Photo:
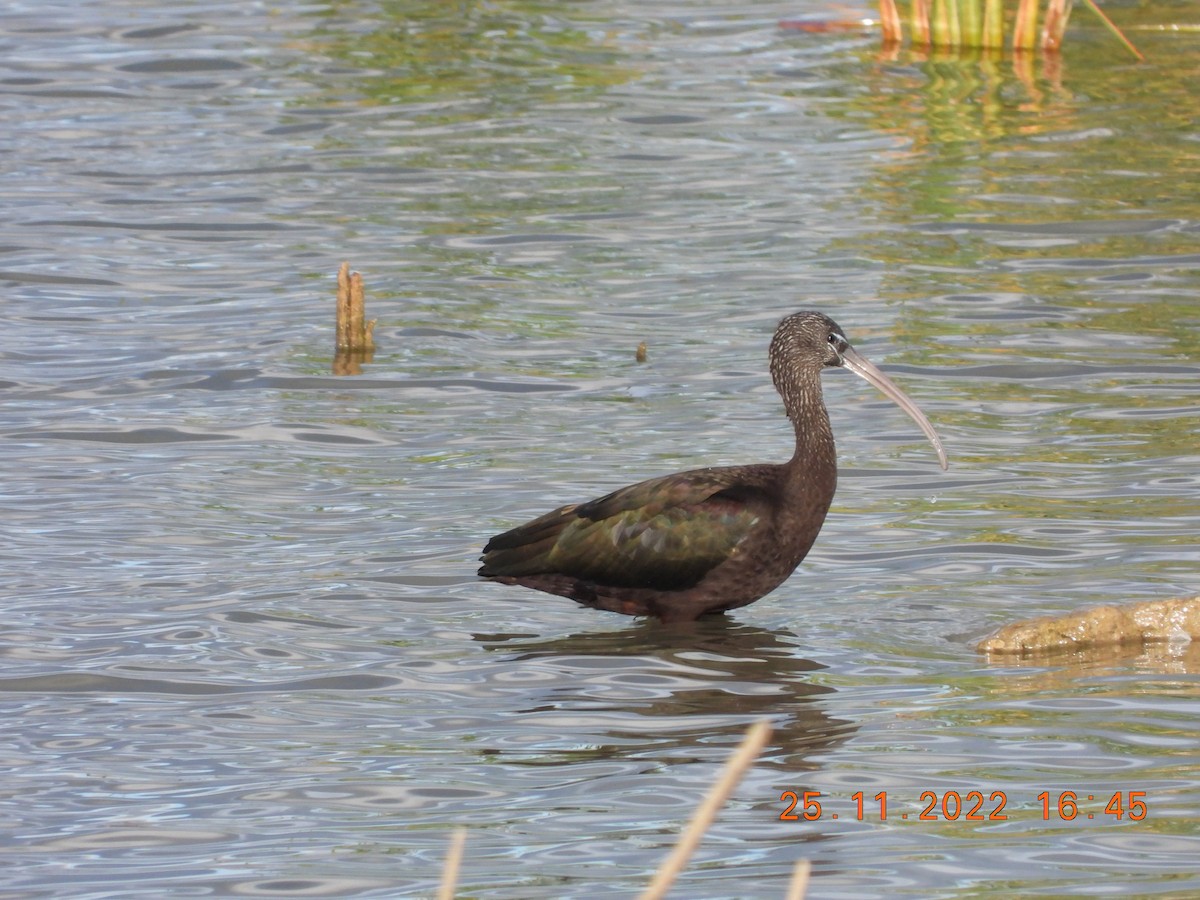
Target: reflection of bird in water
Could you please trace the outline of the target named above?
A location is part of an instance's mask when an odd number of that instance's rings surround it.
[[[775,732],[767,758],[798,772],[808,767],[808,757],[844,742],[855,730],[854,723],[828,715],[826,701],[836,689],[814,681],[813,675],[826,667],[802,655],[802,638],[787,630],[769,631],[723,617],[711,617],[666,630],[649,621],[614,631],[584,632],[546,640],[530,634],[476,634],[473,638],[527,673],[536,671],[543,677],[515,682],[511,689],[521,692],[520,713],[523,733],[537,732],[540,719],[550,732],[562,727],[560,720],[565,713],[573,739],[584,745],[604,747],[606,757],[638,757],[653,749],[655,759],[689,760],[705,754],[696,743],[710,744],[715,735],[726,735],[734,743],[755,719],[770,718]]]
[[[653,616],[665,622],[685,621],[750,604],[780,585],[804,558],[818,535],[835,492],[837,472],[833,435],[822,395],[820,376],[825,367],[845,367],[881,390],[915,420],[936,449],[942,468],[948,466],[941,442],[923,413],[892,381],[853,349],[836,322],[817,312],[799,312],[783,319],[770,343],[770,373],[795,429],[795,451],[789,462],[699,469],[673,474],[632,485],[590,502],[563,507],[490,539],[483,552],[480,576],[568,597],[585,605],[631,615]]]

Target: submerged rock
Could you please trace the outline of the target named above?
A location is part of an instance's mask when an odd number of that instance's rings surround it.
[[[1025,655],[1089,649],[1098,647],[1158,643],[1185,644],[1200,637],[1200,596],[1145,602],[1124,606],[1099,606],[1058,617],[1041,617],[1005,626],[978,644],[977,649],[983,653]]]

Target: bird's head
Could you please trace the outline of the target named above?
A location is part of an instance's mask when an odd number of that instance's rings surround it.
[[[940,439],[921,410],[906,394],[875,366],[853,349],[840,326],[826,315],[814,311],[801,311],[785,317],[779,324],[770,346],[770,368],[773,380],[783,398],[789,415],[794,419],[813,403],[821,406],[820,372],[827,367],[842,367],[863,378],[885,394],[913,419],[933,445],[942,468],[948,468],[947,458]]]

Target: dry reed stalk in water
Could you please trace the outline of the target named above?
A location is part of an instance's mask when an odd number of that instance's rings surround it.
[[[1014,51],[1031,50],[1036,47],[1038,10],[1037,0],[1019,0],[1012,32],[1012,46]]]
[[[641,896],[641,900],[662,900],[700,842],[705,832],[726,800],[765,745],[771,734],[771,727],[768,721],[762,720],[749,727],[741,744],[726,764],[720,778],[696,810],[671,854],[659,869],[648,888]]]
[[[467,832],[465,828],[458,828],[453,834],[448,848],[443,870],[443,876],[437,897],[441,900],[452,900],[457,886],[458,871],[461,863]]]
[[[884,44],[899,43],[902,39],[902,29],[899,12],[894,0],[879,0],[880,18]]]
[[[788,889],[787,900],[804,900],[811,872],[811,862],[807,860],[800,860],[795,865]]]
[[[1045,19],[1042,30],[1041,45],[1043,49],[1055,51],[1061,49],[1064,34],[1071,9],[1072,0],[1048,0],[1045,13]]]

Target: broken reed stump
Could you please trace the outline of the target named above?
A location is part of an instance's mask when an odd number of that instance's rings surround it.
[[[363,281],[359,272],[350,273],[348,262],[343,262],[338,270],[337,281],[336,329],[335,354],[333,372],[340,375],[361,374],[361,363],[370,362],[375,348],[372,334],[376,321],[366,321]]]

